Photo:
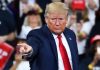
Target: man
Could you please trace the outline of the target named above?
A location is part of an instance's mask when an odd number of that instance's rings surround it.
[[[16,32],[16,28],[15,21],[12,14],[11,14],[7,8],[2,5],[2,1],[0,4],[1,5],[0,10],[0,44],[2,45],[3,43],[1,42],[6,42],[10,44],[12,44],[12,43],[15,38],[16,34],[15,30]],[[13,56],[12,54],[8,61],[9,62],[5,63],[6,65],[3,70],[9,70],[9,67],[13,64],[12,60],[13,62]],[[2,56],[2,54],[3,50],[7,51],[8,50],[11,48],[6,49],[8,48],[3,48],[5,49],[1,50],[1,52],[0,56]],[[1,47],[0,45],[0,49],[2,49],[2,46]],[[14,51],[12,50],[13,51],[9,51],[9,55],[10,53],[10,52]],[[4,63],[6,61],[5,59]],[[1,64],[3,64],[2,62]]]
[[[16,32],[15,22],[13,18],[13,15],[6,9],[4,10],[0,8],[0,42],[9,41],[13,40],[15,37],[15,30]]]
[[[27,53],[29,53],[28,58],[30,55],[31,59],[31,70],[78,70],[78,56],[76,40],[75,35],[70,29],[66,28],[66,24],[68,12],[68,8],[66,7],[64,3],[58,2],[53,2],[55,3],[51,3],[47,5],[45,13],[45,20],[47,24],[48,25],[44,25],[42,28],[35,30],[32,31],[28,34],[27,39],[27,44],[23,43],[22,44],[18,44],[18,46],[20,46],[19,52],[20,51],[24,56]]]

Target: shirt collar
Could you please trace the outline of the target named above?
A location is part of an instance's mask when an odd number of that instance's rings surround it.
[[[57,37],[57,35],[53,33],[52,34],[55,40]],[[62,32],[61,35],[63,39],[64,34]]]

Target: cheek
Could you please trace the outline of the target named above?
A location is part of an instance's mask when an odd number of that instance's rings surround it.
[[[66,23],[64,23],[60,26],[64,29],[66,27]]]
[[[49,23],[48,26],[51,31],[55,31],[55,25]]]
[[[49,20],[46,21],[46,22],[49,27],[52,28],[54,27],[53,22]]]
[[[54,29],[54,27],[55,25],[49,23],[48,26],[51,28],[49,29]]]

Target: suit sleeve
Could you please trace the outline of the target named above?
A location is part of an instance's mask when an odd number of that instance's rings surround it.
[[[29,58],[31,59],[35,57],[38,53],[40,44],[39,39],[35,32],[33,31],[29,32],[29,33],[27,37],[27,44],[31,46],[33,50],[32,54]]]
[[[78,51],[77,42],[75,33],[72,31],[72,35],[74,40],[74,45],[75,43],[74,47],[76,55],[76,58],[78,66],[77,68],[79,69],[79,62]]]
[[[72,31],[74,42],[75,40],[74,44],[75,42],[76,53],[78,54],[77,42],[75,33]]]

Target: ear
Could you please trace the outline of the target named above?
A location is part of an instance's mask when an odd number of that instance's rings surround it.
[[[48,22],[48,18],[46,16],[45,19],[46,25]]]

